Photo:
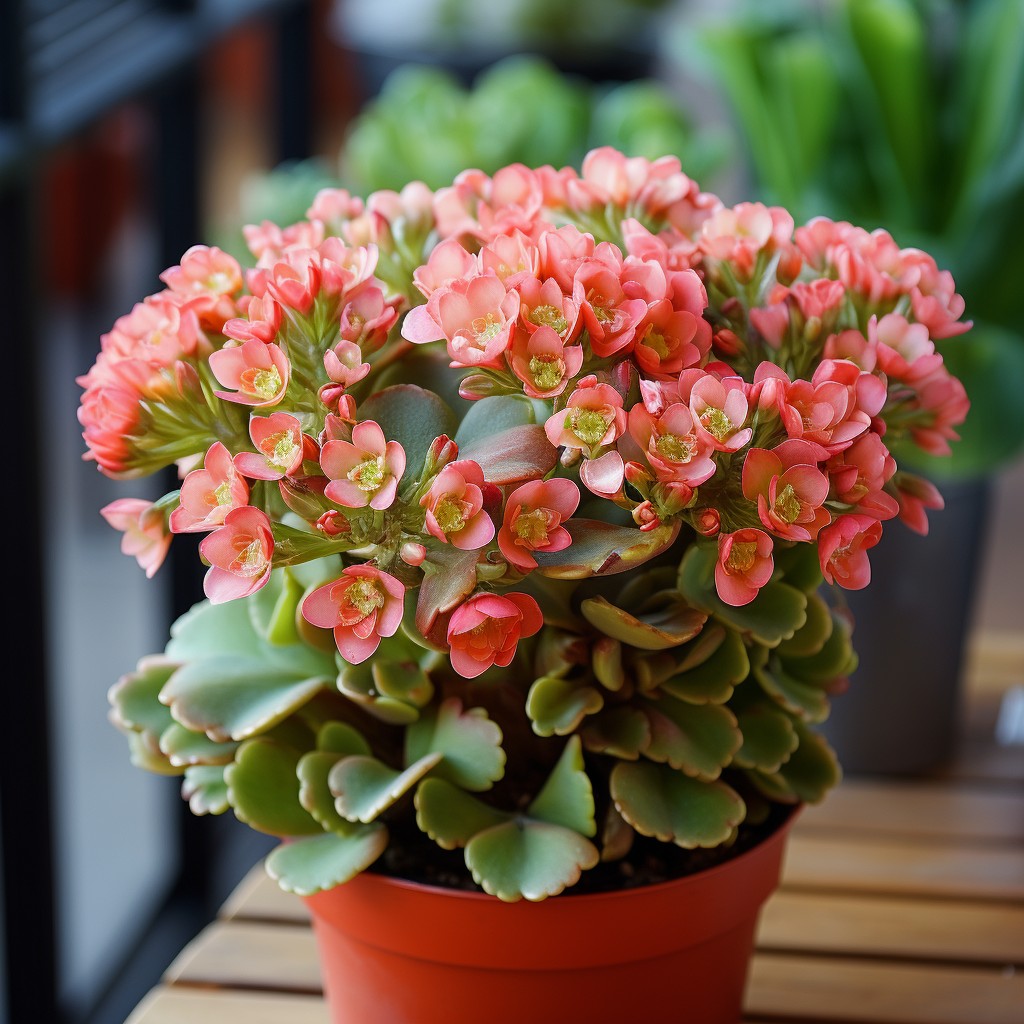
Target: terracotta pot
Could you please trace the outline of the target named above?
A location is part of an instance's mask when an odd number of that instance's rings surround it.
[[[330,891],[306,898],[313,919],[332,1024],[576,1024],[586,1022],[653,1020],[691,1024],[738,1024],[760,907],[778,884],[789,819],[760,844],[719,866],[672,882],[609,893],[559,896],[540,902],[507,904],[486,895],[434,888],[367,873]]]

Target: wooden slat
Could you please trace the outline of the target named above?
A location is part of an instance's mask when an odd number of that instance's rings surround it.
[[[811,893],[782,890],[773,895],[762,911],[757,943],[761,950],[826,953],[923,961],[945,961],[956,964],[976,963],[997,967],[1024,967],[1024,905],[1001,905],[845,894]]]
[[[883,779],[847,778],[822,803],[804,810],[796,826],[797,831],[824,830],[861,835],[868,832],[896,836],[919,836],[924,838],[1024,843],[1024,792],[1001,791],[932,781]]]
[[[993,849],[975,846],[881,838],[860,841],[853,835],[840,837],[793,832],[788,841],[784,864],[783,884],[793,888],[827,889],[850,892],[1019,902],[1024,901],[1024,852],[1015,847]]]
[[[282,992],[315,994],[322,991],[317,948],[311,928],[293,928],[258,923],[218,922],[209,926],[180,953],[165,973],[165,981],[247,989],[251,988]]]
[[[310,915],[303,900],[297,896],[283,891],[266,873],[262,865],[256,865],[236,888],[220,910],[218,917],[225,920],[231,919],[293,922],[308,922]]]
[[[1021,1024],[1024,1005],[1024,974],[1002,973],[992,970],[884,963],[763,953],[754,957],[747,997],[747,1008],[750,1015],[783,1016],[817,1024]]]
[[[192,989],[181,986],[159,986],[150,992],[125,1024],[330,1024],[326,1005],[320,996],[287,995],[262,992],[258,993]]]

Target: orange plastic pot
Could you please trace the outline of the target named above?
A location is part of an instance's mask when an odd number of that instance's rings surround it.
[[[306,898],[315,928],[331,1024],[572,1024],[648,1020],[694,1024],[738,1024],[760,907],[777,886],[791,817],[765,841],[721,865],[671,882],[609,893],[557,896],[538,903],[504,903],[487,895],[434,888],[366,873],[335,889]]]

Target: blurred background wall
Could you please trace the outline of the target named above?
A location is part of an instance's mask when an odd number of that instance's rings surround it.
[[[418,178],[437,188],[469,165],[491,171],[508,162],[576,164],[590,147],[609,143],[635,156],[678,155],[686,172],[727,201],[784,203],[800,220],[821,214],[891,230],[899,245],[923,245],[954,271],[978,326],[946,353],[968,382],[976,405],[953,467],[928,466],[943,488],[982,487],[984,496],[965,608],[968,629],[1020,630],[1024,547],[1018,522],[1024,505],[1024,314],[1017,295],[1024,262],[1024,5],[1017,0],[850,0],[758,3],[669,0],[430,0],[7,0],[0,32],[0,269],[18,471],[6,490],[4,534],[14,560],[6,683],[8,735],[0,747],[4,946],[1,986],[8,1021],[118,1024],[269,844],[232,820],[191,817],[176,780],[152,777],[130,767],[122,739],[106,721],[106,689],[140,657],[161,648],[169,621],[201,595],[199,562],[183,545],[152,582],[117,552],[119,537],[100,520],[98,508],[122,495],[147,496],[140,486],[106,480],[81,458],[75,377],[92,365],[102,332],[159,284],[157,274],[196,241],[220,245],[244,260],[243,223],[301,219],[318,187],[336,184],[361,195]],[[944,572],[941,551],[915,585],[923,600]]]

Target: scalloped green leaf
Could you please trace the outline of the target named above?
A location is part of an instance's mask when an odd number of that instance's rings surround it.
[[[647,747],[651,737],[650,724],[647,716],[636,708],[628,706],[619,706],[602,711],[589,720],[580,731],[581,739],[588,750],[628,760],[636,760]]]
[[[159,694],[169,678],[180,667],[179,663],[157,654],[140,659],[134,672],[122,676],[108,691],[111,720],[119,729],[145,735],[147,744],[155,753],[159,751],[159,738],[174,721],[170,711],[159,699]]]
[[[613,805],[608,805],[601,831],[601,862],[608,862],[624,858],[629,852],[633,845],[637,833],[625,820]]]
[[[609,637],[600,637],[591,646],[593,673],[600,684],[610,691],[615,692],[619,691],[625,683],[625,674],[622,661],[622,644]]]
[[[717,779],[743,742],[734,714],[725,706],[713,704],[695,705],[666,696],[659,701],[644,701],[642,706],[650,725],[651,739],[643,754],[651,760],[666,763],[690,776],[706,780]]]
[[[306,753],[298,761],[296,772],[300,784],[299,799],[302,806],[321,826],[324,830],[344,833],[350,823],[337,812],[334,795],[330,789],[328,781],[330,772],[342,756],[332,751],[317,750]]]
[[[371,673],[377,690],[382,696],[421,708],[425,707],[433,697],[434,687],[428,675],[417,662],[409,660],[378,659],[372,660]]]
[[[586,836],[596,835],[595,808],[592,785],[584,767],[580,738],[574,735],[567,742],[560,757],[541,790],[528,807],[529,816],[554,824],[560,825]]]
[[[374,393],[359,405],[359,419],[377,421],[387,439],[398,441],[406,452],[407,472],[411,478],[418,477],[430,445],[436,437],[443,435],[453,437],[458,425],[458,420],[451,408],[435,393],[412,384],[404,383],[390,386]]]
[[[583,871],[593,867],[599,862],[599,853],[594,844],[573,830],[547,822],[516,819],[492,827],[476,834],[466,845],[465,860],[476,882],[487,892],[506,902],[513,902],[523,899],[537,901],[557,895],[577,882]]]
[[[431,753],[399,772],[373,757],[354,755],[338,761],[330,771],[328,783],[335,800],[335,806],[339,814],[350,821],[371,822],[399,799],[442,760],[441,753]]]
[[[301,642],[297,631],[296,617],[306,586],[285,567],[273,571],[269,583],[250,597],[250,607],[256,629],[270,644],[287,645]]]
[[[358,730],[347,723],[338,721],[328,721],[319,728],[316,738],[317,750],[329,752],[339,755],[369,755],[371,751],[370,745]]]
[[[622,573],[631,570],[667,550],[679,535],[680,521],[664,524],[646,532],[633,527],[620,526],[596,520],[572,518],[563,524],[573,539],[569,547],[556,553],[535,552],[541,575],[557,579],[578,579]]]
[[[820,652],[832,634],[834,626],[831,610],[821,596],[816,593],[807,593],[807,621],[791,638],[782,641],[776,649],[777,653],[783,657],[809,657]]]
[[[236,753],[235,761],[224,769],[224,778],[227,785],[228,798],[238,819],[257,831],[279,836],[293,836],[318,833],[322,828],[302,806],[299,799],[300,786],[297,771],[299,756],[295,750],[266,737],[260,737],[243,742]]]
[[[183,666],[170,679],[161,691],[160,700],[169,706],[173,717],[192,730],[205,733],[216,741],[243,740],[267,730],[303,706],[319,691],[333,682],[333,676],[315,672],[322,667],[322,660],[299,657],[301,652],[309,652],[310,648],[294,646],[280,649],[296,652],[296,663],[280,665],[265,658],[227,654],[207,657]],[[314,674],[305,674],[312,667]]]
[[[706,614],[690,607],[683,600],[677,600],[667,606],[640,616],[635,616],[599,596],[584,600],[581,605],[581,612],[588,622],[605,635],[642,650],[655,651],[677,647],[698,635],[707,619]]]
[[[724,635],[711,654],[687,670],[662,683],[661,689],[672,696],[692,704],[723,704],[731,698],[736,685],[746,679],[751,669],[746,646],[741,636],[733,630],[725,630]]]
[[[545,676],[534,681],[527,695],[526,712],[531,720],[533,731],[542,736],[571,734],[587,716],[599,712],[604,705],[604,698],[598,690],[590,686],[552,676]]]
[[[756,769],[768,773],[776,772],[789,759],[799,742],[798,735],[792,721],[788,715],[767,703],[763,702],[753,705],[738,713],[737,720],[744,742],[733,758],[737,766]]]
[[[167,756],[171,764],[178,766],[199,765],[224,765],[231,761],[238,746],[237,742],[220,743],[210,739],[206,734],[193,731],[174,721],[161,735],[159,744],[161,752]]]
[[[350,831],[343,835],[331,832],[282,844],[270,853],[265,862],[265,869],[284,891],[303,896],[309,896],[347,882],[375,862],[387,847],[388,831],[382,824],[356,825],[350,824]]]
[[[847,620],[835,610],[831,614],[833,625],[832,632],[820,650],[814,654],[806,657],[785,656],[786,669],[796,678],[810,682],[818,681],[827,682],[848,675],[853,672],[856,666],[856,658],[852,641],[852,630]]]
[[[733,789],[721,781],[705,782],[691,778],[665,765],[642,761],[617,764],[610,775],[610,791],[616,807],[628,823],[641,834],[672,842],[683,848],[714,847],[728,840],[745,816],[745,803]]]
[[[780,769],[778,774],[783,783],[803,802],[811,804],[820,802],[841,780],[841,771],[836,754],[821,735],[796,722],[795,727],[800,743],[789,759]]]
[[[479,555],[478,551],[461,551],[450,544],[429,551],[422,566],[423,578],[418,592],[415,616],[416,628],[425,636],[429,634],[438,616],[452,610],[471,594],[477,584],[476,566]]]
[[[479,464],[487,481],[499,487],[545,476],[555,467],[559,451],[548,441],[543,425],[530,423],[510,427],[475,440],[460,447],[460,458],[474,461]]]
[[[193,765],[185,769],[181,790],[183,798],[187,800],[192,813],[198,815],[212,814],[217,815],[225,812],[230,807],[227,785],[224,779],[224,767],[219,765]]]
[[[792,675],[780,661],[773,657],[765,668],[755,669],[753,674],[763,690],[785,710],[798,717],[811,722],[822,722],[828,715],[830,706],[828,693],[820,684],[801,680]]]
[[[487,714],[485,709],[477,707],[464,710],[460,698],[450,697],[436,708],[424,713],[418,721],[406,730],[405,755],[407,763],[413,763],[435,753],[442,756],[433,773],[434,777],[443,778],[468,791],[483,791],[489,789],[504,773],[506,755],[501,745],[503,737],[501,729]]]
[[[342,694],[365,709],[372,716],[388,724],[395,725],[407,725],[418,720],[419,710],[415,705],[379,693],[374,679],[372,663],[368,661],[355,665],[344,665],[337,678],[337,687]]]
[[[776,570],[781,571],[784,582],[807,593],[815,592],[821,585],[823,580],[821,571],[817,544],[797,542],[789,546],[777,542],[773,554]]]
[[[165,654],[169,657],[183,662],[214,655],[251,655],[254,646],[260,639],[253,626],[247,598],[214,605],[205,600],[195,605],[175,621],[170,630],[170,638],[165,648]]]
[[[734,631],[728,630],[721,624],[713,621],[709,621],[694,640],[688,644],[684,652],[679,652],[682,656],[676,667],[678,673],[688,672],[696,668],[713,656],[720,647]]]
[[[467,844],[472,837],[478,833],[510,819],[512,815],[489,806],[442,778],[428,777],[421,782],[414,797],[417,823],[420,829],[442,848],[451,850]]]
[[[511,428],[536,423],[536,415],[531,401],[524,396],[509,395],[486,397],[473,402],[460,423],[454,439],[461,452],[466,447],[485,438]]]
[[[184,767],[172,765],[167,757],[160,752],[156,739],[152,734],[129,731],[127,735],[130,763],[136,767],[156,774],[168,776],[178,776],[183,774]]]
[[[714,583],[714,568],[717,558],[715,547],[697,544],[691,547],[684,556],[680,566],[678,583],[681,594],[694,606],[706,611],[722,622],[768,647],[777,647],[781,641],[792,637],[806,622],[807,595],[803,591],[777,580],[769,581],[749,604],[737,607],[726,604],[718,597]]]

